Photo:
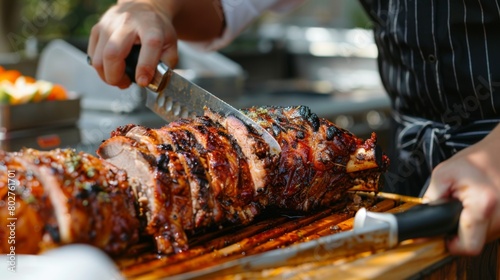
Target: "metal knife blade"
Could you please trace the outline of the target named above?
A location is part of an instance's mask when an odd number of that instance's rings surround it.
[[[174,276],[168,279],[190,279],[200,277],[204,279],[209,279],[214,275],[219,276],[251,271],[259,271],[265,269],[296,265],[325,260],[332,260],[365,252],[393,248],[402,241],[414,238],[440,236],[456,232],[458,221],[462,208],[461,202],[457,200],[440,200],[432,203],[417,205],[404,212],[394,214],[386,213],[371,212],[363,208],[356,213],[353,230],[338,233],[288,247],[238,259],[215,266]]]
[[[271,154],[276,155],[280,153],[281,149],[278,143],[272,135],[254,121],[240,111],[199,86],[179,75],[166,65],[159,61],[152,81],[147,87],[147,93],[146,106],[159,116],[169,122],[181,118],[191,118],[197,116],[202,116],[206,108],[225,116],[231,115],[241,120],[242,122],[256,130],[263,138],[270,148]],[[135,44],[126,60],[126,74],[130,77],[132,81],[135,81],[135,72],[140,46]]]
[[[379,221],[371,220],[369,225],[367,224],[353,230],[330,235],[314,240],[294,245],[281,249],[277,249],[260,254],[246,257],[227,262],[211,267],[174,276],[168,279],[192,279],[196,278],[209,279],[214,278],[213,276],[229,275],[242,272],[257,271],[285,266],[292,266],[312,262],[327,260],[332,260],[372,250],[377,250],[391,247],[389,235],[391,231],[391,224],[384,221]]]

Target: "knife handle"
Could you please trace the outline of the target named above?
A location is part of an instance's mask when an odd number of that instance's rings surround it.
[[[171,69],[160,61],[157,66],[156,70],[153,77],[151,81],[146,87],[155,92],[158,92],[162,90],[168,82],[170,75]],[[125,60],[126,65],[125,72],[133,83],[136,83],[136,71],[141,45],[133,45],[129,54]]]
[[[404,212],[395,214],[398,230],[398,241],[400,242],[409,239],[415,238],[439,236],[456,233],[458,227],[460,215],[463,208],[462,203],[455,199],[444,199],[426,204],[417,205]]]
[[[126,58],[125,60],[126,66],[125,68],[125,72],[130,79],[133,83],[136,83],[135,77],[136,75],[136,71],[141,45],[133,45],[129,54]]]

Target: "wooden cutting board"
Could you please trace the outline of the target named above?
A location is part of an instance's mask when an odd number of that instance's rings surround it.
[[[454,279],[499,279],[500,273],[498,263],[500,251],[498,251],[498,242],[489,243],[479,257],[457,257],[451,256],[447,253],[444,240],[439,238],[423,240],[410,240],[401,244],[397,248],[373,254],[366,254],[334,262],[311,263],[292,267],[283,267],[257,272],[242,273],[217,277],[211,279],[338,279],[346,280],[357,279],[422,279],[431,280]]]
[[[341,255],[345,257],[297,265],[280,267],[257,271],[227,270],[201,276],[195,279],[342,279],[443,279],[495,279],[497,274],[497,265],[498,255],[496,242],[491,245],[486,249],[481,257],[475,258],[459,258],[451,256],[446,252],[444,239],[440,238],[405,241],[396,248],[389,250],[382,250],[375,252],[368,252],[352,256],[352,252]],[[200,260],[209,260],[213,262],[216,255],[222,264],[225,260],[222,256],[227,255],[229,260],[241,257],[245,246],[248,242],[239,239],[236,243],[228,245],[221,244],[214,252],[202,253],[181,261],[177,268],[176,263],[168,266],[168,259],[147,259],[139,265],[132,260],[132,263],[126,261],[122,264],[124,276],[139,279],[156,279],[161,276],[185,265],[203,264]],[[313,229],[311,236],[331,234],[332,227],[339,231],[350,230],[353,225],[353,218],[329,214],[321,219],[314,218],[314,223],[307,222],[307,226],[299,226],[298,231],[285,231],[295,236],[308,236],[309,228]],[[384,200],[369,209],[384,212],[397,213],[411,208],[414,203],[405,203],[394,207],[394,201]],[[261,246],[276,248],[287,245],[279,245],[280,236],[271,238],[266,237]],[[322,230],[318,231],[319,226],[316,222],[320,222]],[[250,238],[257,238],[255,234],[251,233]],[[221,240],[228,240],[223,235]],[[126,263],[132,264],[129,268]]]

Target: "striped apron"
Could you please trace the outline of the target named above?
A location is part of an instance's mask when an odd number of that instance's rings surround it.
[[[500,118],[500,30],[500,0],[361,0],[362,4],[371,19],[375,40],[379,50],[378,65],[382,82],[391,99],[394,113],[393,150],[389,152],[391,159],[391,168],[386,177],[385,190],[415,196],[420,194],[434,167],[460,150],[480,140],[497,125]]]

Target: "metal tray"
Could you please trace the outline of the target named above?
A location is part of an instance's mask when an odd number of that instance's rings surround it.
[[[29,103],[18,105],[10,105],[0,104],[0,132],[3,133],[19,130],[44,127],[58,127],[76,124],[80,116],[80,98],[70,98],[72,99],[57,101],[46,101],[35,103]]]
[[[5,133],[0,133],[0,149],[4,151],[18,151],[24,148],[33,148],[39,150],[51,150],[57,148],[73,148],[78,146],[81,142],[81,136],[80,129],[76,126],[69,126],[67,127],[50,128],[30,129],[26,130],[12,131]]]

